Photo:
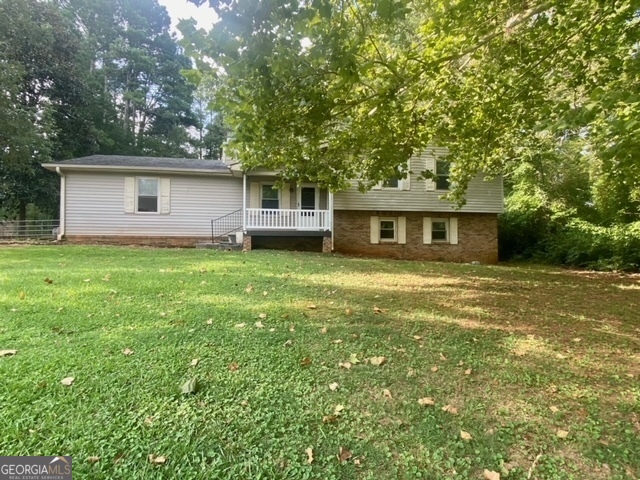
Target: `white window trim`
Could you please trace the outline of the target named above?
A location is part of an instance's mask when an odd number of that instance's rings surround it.
[[[446,189],[440,188],[438,188],[438,181],[437,183],[438,178],[437,178],[433,180],[434,182],[435,190],[439,192],[447,192],[451,190],[450,174],[446,176],[449,181],[448,186]],[[436,177],[441,177],[445,175],[439,175],[437,174],[437,170],[438,162],[449,163],[449,168],[451,168],[452,164],[442,159],[436,159],[434,165],[434,172],[433,172]]]
[[[161,182],[159,177],[135,177],[135,208],[134,213],[138,215],[159,215],[161,212]],[[143,212],[139,211],[138,207],[139,199],[139,180],[155,180],[157,185],[156,194],[156,212]]]
[[[398,239],[398,217],[380,217],[378,221],[379,241],[381,243],[397,243]],[[393,239],[386,238],[382,238],[382,222],[393,222],[394,228],[394,235]]]
[[[266,186],[275,187],[275,182],[260,182],[260,189],[259,194],[260,192],[259,201],[260,209],[265,209],[262,207],[263,195],[263,187]],[[282,207],[282,199],[281,190],[279,189],[273,189],[277,192],[278,198],[278,208],[276,209],[281,209]],[[270,200],[274,200],[272,199],[267,199]]]
[[[433,217],[431,221],[431,236],[433,244],[450,244],[450,223],[449,218],[443,218]],[[437,222],[445,224],[445,232],[446,236],[445,240],[437,240],[433,238],[433,224]]]

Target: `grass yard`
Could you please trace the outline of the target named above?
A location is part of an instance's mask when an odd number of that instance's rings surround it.
[[[110,479],[284,479],[498,478],[519,479],[620,479],[640,476],[640,277],[582,273],[527,266],[481,266],[377,260],[279,252],[228,253],[205,251],[63,246],[51,247],[0,247],[0,350],[16,349],[18,353],[0,357],[0,455],[73,455],[75,478]],[[195,376],[199,390],[184,396],[179,387]],[[67,376],[75,379],[69,387],[60,383]]]

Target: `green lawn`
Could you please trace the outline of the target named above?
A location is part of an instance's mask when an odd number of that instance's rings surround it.
[[[636,478],[640,472],[640,277],[580,273],[532,266],[486,266],[377,260],[279,252],[230,253],[209,251],[60,246],[0,247],[0,350],[16,349],[18,354],[0,357],[0,455],[73,455],[75,478],[196,478],[350,479],[443,478],[481,479],[485,468],[509,479],[575,479]],[[179,387],[195,376],[200,388],[194,395],[183,395]],[[353,455],[342,464],[337,457],[342,446]],[[165,464],[151,464],[148,455],[165,456]],[[371,357],[385,357],[382,365],[371,364]],[[74,377],[71,387],[60,384],[65,377]],[[419,400],[430,397],[435,405],[420,405]],[[313,448],[313,462],[308,464],[307,448]],[[470,441],[461,439],[461,430],[471,435]]]

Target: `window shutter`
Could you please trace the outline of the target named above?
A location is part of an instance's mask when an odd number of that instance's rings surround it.
[[[436,167],[436,161],[434,158],[430,157],[431,158],[426,158],[426,170],[431,171],[429,172],[435,173]],[[426,191],[435,191],[436,189],[436,182],[430,179],[425,179],[426,185]]]
[[[407,163],[407,168],[409,171],[406,178],[402,180],[401,179],[401,183],[400,188],[403,190],[410,190],[410,178],[411,174],[410,173],[411,165],[411,161],[410,159]]]
[[[406,244],[406,217],[398,217],[398,236],[397,236],[399,245],[400,244]]]
[[[135,185],[136,181],[135,177],[125,177],[124,182],[124,213],[135,213]]]
[[[450,244],[458,245],[458,218],[450,218],[449,221],[449,227],[450,231],[449,234],[449,238]]]
[[[373,216],[369,219],[371,220],[370,229],[370,242],[373,244],[378,244],[379,242],[379,217],[377,216]]]
[[[169,214],[171,210],[171,182],[169,178],[160,178],[160,214]]]
[[[261,199],[260,184],[259,182],[250,182],[250,189],[249,208],[260,208]]]
[[[285,183],[281,191],[281,197],[280,208],[283,209],[289,209],[291,208],[290,197],[290,189],[291,187],[289,183]]]
[[[431,244],[432,242],[432,219],[429,217],[424,217],[423,220],[423,243],[426,244]]]

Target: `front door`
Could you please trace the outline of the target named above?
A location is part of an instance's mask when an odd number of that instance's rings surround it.
[[[300,200],[299,204],[301,210],[316,210],[316,187],[311,187],[303,186],[300,190]]]

